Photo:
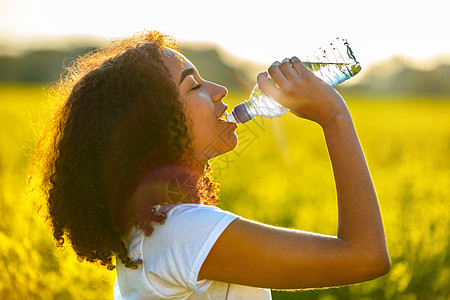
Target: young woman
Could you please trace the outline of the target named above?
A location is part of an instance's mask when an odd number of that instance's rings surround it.
[[[217,185],[211,181],[209,159],[232,150],[237,145],[236,124],[220,120],[227,108],[223,101],[227,93],[225,88],[202,78],[192,63],[180,53],[173,39],[156,32],[144,32],[82,57],[72,66],[59,84],[58,105],[38,149],[36,162],[40,162],[41,188],[48,207],[48,216],[57,244],[61,247],[67,238],[81,260],[99,263],[112,270],[117,265],[115,299],[270,299],[270,289],[294,289],[336,286],[369,280],[387,274],[390,264],[379,207],[370,175],[348,110],[343,99],[335,90],[308,71],[296,57],[272,64],[267,72],[260,73],[257,80],[261,90],[300,117],[317,122],[323,129],[333,167],[337,189],[339,221],[337,236],[330,236],[271,226],[251,221],[215,207],[217,200]]]

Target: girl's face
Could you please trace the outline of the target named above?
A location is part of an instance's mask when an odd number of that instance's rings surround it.
[[[171,73],[173,82],[179,87],[180,96],[186,107],[185,115],[192,121],[193,144],[195,164],[204,165],[208,159],[232,150],[237,144],[238,139],[234,131],[238,126],[234,123],[228,122],[219,119],[225,112],[228,106],[221,101],[227,95],[227,91],[224,87],[202,79],[193,65],[188,59],[178,52],[171,49],[164,49],[164,56],[165,62]]]

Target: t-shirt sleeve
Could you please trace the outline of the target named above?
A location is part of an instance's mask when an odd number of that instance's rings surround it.
[[[146,271],[151,273],[153,276],[157,276],[171,285],[183,287],[197,293],[203,293],[210,285],[212,281],[206,280],[198,280],[198,274],[203,263],[216,241],[230,223],[238,217],[232,213],[224,211],[216,207],[196,204],[180,204],[171,209],[167,214],[165,223],[161,225],[155,225],[155,229],[151,236],[145,239],[143,245],[143,252]]]

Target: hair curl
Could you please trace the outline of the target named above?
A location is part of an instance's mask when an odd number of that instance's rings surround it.
[[[122,238],[133,225],[140,226],[148,236],[153,231],[152,222],[163,223],[166,216],[154,208],[158,205],[176,202],[168,196],[168,181],[181,170],[185,172],[187,159],[192,153],[192,142],[190,128],[177,87],[171,80],[170,73],[163,60],[162,51],[165,47],[178,50],[176,42],[170,37],[155,31],[145,31],[132,37],[114,42],[108,47],[84,55],[67,68],[54,90],[52,117],[38,145],[33,161],[34,173],[31,179],[37,179],[41,197],[46,203],[47,215],[58,247],[62,247],[67,237],[80,260],[101,264],[111,270],[115,268],[112,258],[116,254],[126,267],[137,268],[138,262],[130,260],[128,250]],[[210,179],[210,166],[208,162],[203,176],[189,178],[191,196],[183,201],[211,204],[216,204],[218,185]],[[137,188],[151,192],[152,198],[132,197]]]

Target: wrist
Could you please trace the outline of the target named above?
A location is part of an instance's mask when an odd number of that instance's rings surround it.
[[[325,133],[326,132],[339,128],[343,126],[349,125],[353,126],[353,124],[351,116],[349,111],[345,110],[337,113],[325,121],[321,123],[320,124],[320,125]]]

